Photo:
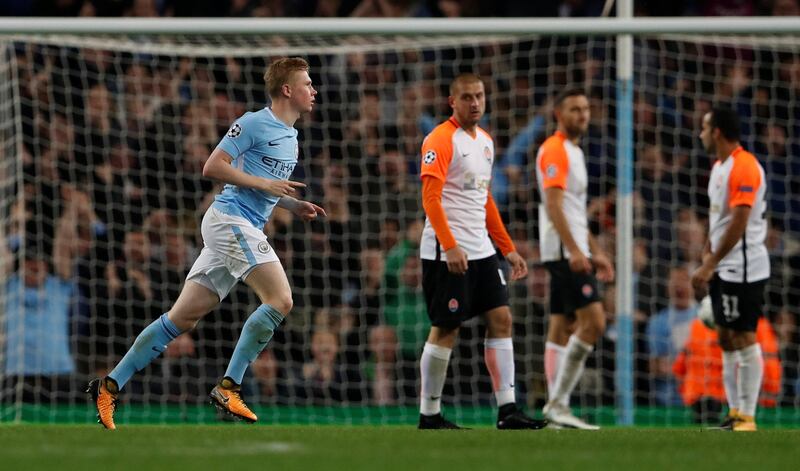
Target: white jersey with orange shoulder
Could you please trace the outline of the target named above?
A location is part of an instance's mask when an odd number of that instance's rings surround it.
[[[571,234],[581,252],[587,257],[591,256],[589,245],[589,232],[587,214],[587,197],[588,177],[583,151],[562,132],[557,131],[543,143],[538,152],[536,162],[536,171],[537,183],[542,202],[539,206],[539,237],[541,260],[544,262],[568,259],[570,255],[564,247],[558,234],[547,213],[546,206],[547,198],[545,189],[556,187],[563,189],[563,210]]]
[[[741,239],[719,263],[716,270],[721,279],[728,282],[743,283],[756,282],[770,277],[770,263],[765,241],[767,235],[766,206],[765,198],[766,192],[765,171],[754,155],[746,151],[740,146],[734,150],[730,156],[723,161],[717,161],[712,168],[708,186],[708,193],[710,202],[709,223],[709,238],[712,252],[717,250],[724,234],[732,219],[732,209],[738,206],[745,205],[751,208],[745,232]]]
[[[466,254],[469,260],[479,260],[495,254],[495,249],[490,239],[486,225],[486,212],[485,207],[488,197],[494,158],[494,142],[486,131],[478,127],[474,136],[463,129],[453,117],[438,126],[424,139],[422,147],[421,177],[432,176],[443,181],[442,204],[452,234],[459,246]],[[428,260],[438,260],[446,261],[446,255],[439,245],[434,230],[427,216],[420,244],[420,258]]]

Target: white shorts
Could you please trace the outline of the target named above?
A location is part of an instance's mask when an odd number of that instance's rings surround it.
[[[252,269],[261,264],[279,261],[278,256],[269,244],[266,235],[243,218],[226,214],[210,206],[204,216],[200,227],[204,245],[201,252],[186,278],[198,283],[217,293],[220,299],[224,299],[236,283],[247,276]]]

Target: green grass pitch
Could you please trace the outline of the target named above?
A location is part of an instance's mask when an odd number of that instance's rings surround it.
[[[800,465],[800,430],[769,429],[750,434],[738,434],[690,429],[605,428],[599,432],[560,431],[498,431],[488,427],[462,431],[420,431],[408,426],[250,426],[242,424],[177,426],[123,425],[113,433],[94,425],[0,425],[0,469],[49,471],[101,469],[170,470],[184,471],[206,469],[251,470],[407,470],[442,469],[447,471],[478,470],[628,470],[732,470],[741,469],[757,471],[798,469]]]

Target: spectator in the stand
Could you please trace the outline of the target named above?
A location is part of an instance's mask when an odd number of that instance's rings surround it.
[[[524,202],[529,199],[527,186],[522,183],[530,183],[525,170],[529,162],[529,153],[537,138],[541,137],[545,130],[546,122],[552,111],[552,105],[549,101],[539,108],[537,113],[520,132],[514,136],[504,154],[497,159],[493,166],[492,185],[492,194],[501,210],[507,208],[513,192],[517,194],[517,200]]]
[[[431,16],[424,2],[419,2],[412,0],[362,0],[349,16],[358,17],[408,17]]]
[[[361,308],[359,318],[361,325],[375,325],[378,320],[382,306],[381,291],[382,277],[384,272],[385,262],[384,254],[381,250],[373,248],[368,248],[361,251],[359,258],[360,260],[360,281],[357,290],[358,301],[350,304],[356,304]]]
[[[379,207],[373,208],[381,214],[397,216],[401,221],[416,220],[420,215],[420,209],[416,194],[418,190],[408,176],[405,157],[396,147],[388,147],[383,150],[379,157],[378,164],[380,191],[376,192],[379,197]]]
[[[686,343],[688,337],[690,325],[697,313],[697,306],[694,300],[694,292],[691,285],[691,277],[689,269],[685,266],[677,266],[670,269],[668,286],[669,298],[669,306],[651,317],[647,329],[649,352],[650,373],[654,384],[653,391],[656,402],[660,405],[680,405],[681,401],[672,372],[672,365],[677,355]]]
[[[722,351],[719,346],[717,332],[705,326],[700,319],[695,319],[691,322],[688,338],[682,350],[678,355],[672,367],[673,372],[679,383],[679,390],[684,404],[692,408],[696,423],[717,423],[719,414],[726,399],[722,381]],[[781,387],[781,363],[778,353],[778,341],[776,335],[769,322],[763,316],[758,322],[756,337],[763,350],[764,364],[764,373],[759,402],[761,406],[774,407]]]
[[[800,222],[797,217],[789,217],[797,214],[800,207],[796,198],[788,197],[800,189],[800,158],[800,143],[795,136],[790,136],[786,127],[773,119],[761,126],[755,148],[756,155],[761,157],[765,170],[769,191],[767,205],[771,219],[780,221],[783,226],[795,231],[800,230]]]
[[[112,249],[116,254],[118,249],[117,244],[121,244],[124,238],[126,226],[132,224],[137,225],[142,223],[144,207],[144,192],[140,177],[141,173],[136,155],[130,148],[123,143],[116,143],[109,151],[108,160],[98,163],[93,169],[93,174],[90,182],[91,198],[95,205],[97,213],[101,221],[109,227]]]
[[[368,349],[372,357],[368,370],[364,375],[370,384],[370,392],[371,402],[376,405],[386,405],[395,404],[397,395],[395,388],[397,366],[398,339],[394,330],[386,326],[374,326],[369,331]]]
[[[85,95],[84,104],[85,115],[75,142],[78,152],[77,162],[81,165],[89,168],[107,161],[108,154],[120,135],[120,127],[113,113],[115,109],[111,94],[104,83],[98,83],[90,87]]]
[[[316,237],[320,230],[323,240],[319,241],[325,250],[320,253],[314,253],[313,257],[317,259],[319,270],[325,270],[325,280],[311,286],[328,286],[334,298],[341,298],[342,292],[346,285],[352,283],[359,273],[359,254],[361,247],[359,240],[362,236],[360,221],[352,217],[349,203],[348,174],[343,165],[331,163],[328,168],[323,178],[323,204],[327,212],[327,217],[319,224],[320,228],[315,228],[312,237]],[[307,254],[301,251],[298,255]]]
[[[258,386],[257,390],[253,392],[254,400],[259,403],[272,402],[276,400],[280,397],[288,397],[283,390],[282,381],[280,377],[280,365],[271,349],[265,349],[250,365],[251,370]]]
[[[663,151],[659,145],[647,144],[640,148],[638,155],[637,164],[636,186],[644,201],[646,222],[643,224],[644,232],[642,236],[651,240],[654,248],[651,255],[662,260],[667,260],[671,259],[672,223],[674,210],[672,193],[673,189],[673,182],[667,168]]]
[[[133,0],[128,8],[125,12],[125,16],[138,17],[156,17],[160,16],[157,1],[155,0]]]
[[[47,243],[50,236],[42,232],[25,234],[16,271],[5,237],[0,237],[0,268],[5,279],[4,340],[3,389],[13,388],[23,382],[23,400],[27,402],[53,402],[69,399],[68,392],[76,390],[70,379],[76,369],[70,343],[70,314],[76,292],[73,279],[76,248],[78,237],[77,228],[79,209],[73,200],[65,209],[63,216],[59,219],[51,245]]]
[[[387,253],[397,245],[400,240],[400,222],[396,219],[388,217],[381,222],[379,231],[378,232],[379,244],[378,244],[382,251]]]
[[[107,291],[94,301],[104,306],[95,309],[100,317],[95,320],[93,332],[95,337],[97,354],[95,371],[104,371],[123,354],[129,346],[128,339],[161,314],[160,304],[164,300],[156,298],[158,290],[162,285],[158,268],[152,257],[150,240],[142,230],[131,230],[125,234],[122,257],[112,261],[106,266],[105,277]]]
[[[390,326],[396,331],[400,348],[402,367],[415,364],[430,329],[430,322],[427,318],[424,298],[421,281],[421,264],[416,250],[408,251],[398,274],[396,286],[386,286],[385,292],[386,302],[384,309],[384,318],[386,325]],[[389,281],[394,278],[387,273],[385,280]]]
[[[772,3],[771,16],[800,16],[800,2],[797,0],[774,0]]]
[[[339,361],[339,339],[333,332],[321,330],[313,333],[310,340],[311,358],[295,374],[295,384],[294,391],[296,397],[306,399],[315,404],[324,405],[360,399],[360,379],[352,371],[345,368]]]
[[[781,390],[781,405],[793,406],[798,396],[800,396],[800,362],[800,358],[798,346],[800,338],[800,330],[798,326],[797,315],[788,309],[784,308],[779,311],[775,318],[775,328],[778,340],[779,350],[779,355],[782,361],[783,369],[782,374],[783,382]]]
[[[701,221],[693,209],[686,208],[679,211],[677,217],[676,231],[677,251],[675,259],[686,265],[690,270],[694,270],[702,264],[702,260],[705,237],[705,225]]]
[[[755,12],[755,3],[751,0],[707,0],[703,2],[697,2],[698,9],[698,13],[705,16],[752,16]]]

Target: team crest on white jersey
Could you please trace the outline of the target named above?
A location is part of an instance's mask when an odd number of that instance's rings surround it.
[[[491,149],[490,150],[489,146],[485,146],[484,149],[484,155],[487,160],[490,164],[493,162],[493,157]]]
[[[436,159],[436,154],[434,150],[430,150],[425,153],[425,154],[423,158],[423,163],[428,165],[433,163]]]
[[[232,138],[236,138],[240,135],[242,131],[242,126],[238,123],[234,123],[229,130],[227,134],[228,137]]]

